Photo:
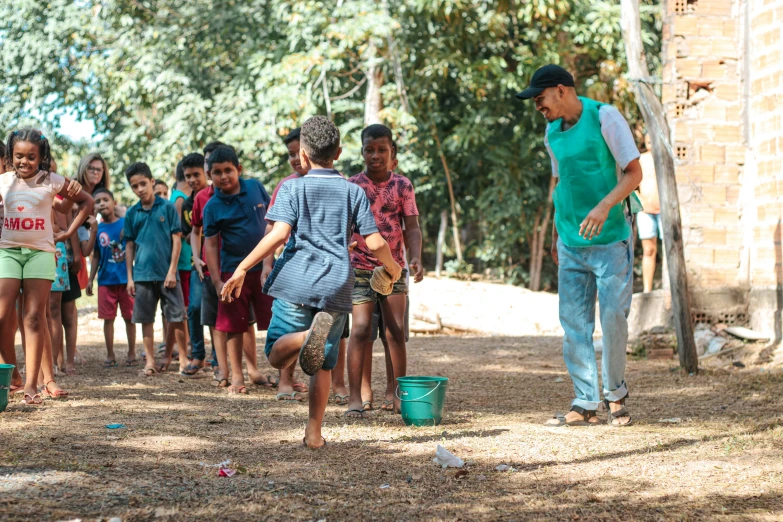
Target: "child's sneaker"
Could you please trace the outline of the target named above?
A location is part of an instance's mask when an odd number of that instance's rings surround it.
[[[315,375],[323,366],[325,357],[324,352],[327,339],[333,325],[334,320],[330,313],[323,312],[318,312],[315,316],[312,323],[311,328],[300,350],[299,363],[304,373],[310,376]]]

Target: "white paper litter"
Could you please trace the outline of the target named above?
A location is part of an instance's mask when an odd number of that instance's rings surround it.
[[[464,461],[451,453],[440,445],[437,445],[435,456],[433,462],[445,469],[449,467],[460,468],[464,466]]]
[[[725,329],[725,333],[726,332],[734,336],[745,340],[760,341],[766,341],[770,339],[770,336],[764,334],[759,332],[754,331],[744,327],[738,326],[733,326]]]

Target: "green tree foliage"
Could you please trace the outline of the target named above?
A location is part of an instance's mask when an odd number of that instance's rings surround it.
[[[400,168],[416,185],[428,253],[433,252],[440,211],[448,208],[448,195],[435,137],[439,139],[452,174],[466,256],[480,269],[490,268],[513,281],[524,282],[534,215],[546,201],[550,164],[543,146],[544,121],[529,104],[513,99],[537,67],[554,61],[574,71],[580,92],[617,105],[633,123],[639,119],[624,74],[619,4],[608,0],[298,0],[47,0],[17,0],[0,4],[0,114],[5,130],[50,113],[56,129],[58,114],[67,109],[95,122],[97,147],[108,156],[116,177],[130,161],[148,161],[156,174],[170,179],[178,158],[216,138],[237,145],[246,168],[270,185],[288,173],[281,137],[311,115],[328,113],[344,132],[344,152],[339,168],[351,175],[362,168],[358,135],[363,125],[368,68],[375,65],[383,71],[381,118],[398,136]],[[658,55],[657,5],[651,0],[644,10],[645,34],[653,58]]]

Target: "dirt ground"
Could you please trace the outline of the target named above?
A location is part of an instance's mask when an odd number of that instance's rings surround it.
[[[409,374],[449,376],[444,423],[437,427],[405,427],[400,417],[377,411],[367,421],[343,419],[344,406],[328,405],[324,433],[330,445],[323,451],[310,451],[300,446],[307,413],[306,403],[275,402],[273,390],[251,387],[251,395],[232,398],[210,386],[209,374],[186,380],[173,373],[150,379],[129,368],[102,369],[103,350],[94,314],[84,315],[79,349],[88,361],[75,376],[57,380],[73,394],[65,401],[46,401],[44,407],[28,407],[15,398],[0,419],[0,520],[177,520],[650,520],[781,520],[783,508],[783,372],[757,369],[709,369],[694,377],[678,372],[675,361],[629,360],[628,371],[634,427],[546,428],[541,424],[556,411],[566,411],[573,392],[561,357],[561,338],[557,335],[414,337],[409,344]],[[431,462],[438,443],[467,462],[467,475],[457,478],[455,469],[443,470]],[[383,353],[376,345],[374,389],[379,400],[384,389]],[[240,474],[219,478],[216,464],[228,460]],[[525,308],[537,309],[533,298],[519,307],[517,321],[525,322]],[[125,350],[118,322],[118,360]],[[109,423],[124,423],[128,429],[108,430]],[[496,472],[500,464],[512,468]],[[263,342],[259,334],[260,361]]]

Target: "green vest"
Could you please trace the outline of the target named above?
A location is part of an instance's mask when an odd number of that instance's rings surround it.
[[[559,178],[553,197],[556,214],[555,219],[558,235],[567,247],[586,247],[594,245],[604,245],[628,239],[632,231],[624,213],[624,201],[614,206],[610,211],[600,234],[589,240],[578,235],[580,225],[592,209],[615,188],[618,182],[616,162],[602,135],[598,109],[604,104],[588,98],[579,97],[583,107],[582,115],[575,125],[567,130],[562,130],[562,118],[549,125],[548,141],[557,163]]]

